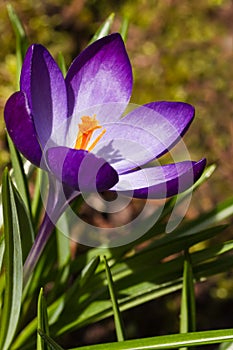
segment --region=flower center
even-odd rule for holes
[[[88,146],[90,140],[94,131],[102,128],[101,124],[100,126],[97,119],[95,114],[93,117],[87,116],[82,116],[81,119],[82,123],[78,124],[79,129],[74,149],[81,149],[91,151],[96,145],[105,133],[107,129],[103,129],[102,131],[92,143]]]

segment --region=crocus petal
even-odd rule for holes
[[[119,107],[111,110],[110,116],[107,108],[108,114],[103,112],[97,119],[102,123],[105,119],[113,120],[119,117],[125,108],[131,96],[132,88],[132,70],[124,44],[120,35],[115,33],[98,40],[86,48],[73,62],[67,74],[66,78],[69,100],[69,115],[78,115],[80,111],[84,111],[93,106],[102,105],[108,103],[119,103]],[[97,106],[94,113],[98,114],[99,109]]]
[[[178,102],[159,101],[147,104],[135,109],[122,119],[122,123],[126,124],[135,125],[151,133],[154,137],[153,148],[152,152],[157,158],[164,154],[176,144],[188,129],[194,117],[195,112],[194,107],[186,103]]]
[[[111,190],[117,191],[119,193],[127,195],[132,195],[137,198],[149,198],[153,199],[164,198],[175,195],[184,191],[193,185],[201,175],[206,165],[206,160],[203,159],[198,162],[187,161],[171,164],[142,169],[130,173],[124,174],[119,176],[119,181]]]
[[[9,98],[5,106],[4,115],[7,130],[9,134],[15,145],[22,154],[29,160],[37,166],[39,166],[42,154],[40,146],[38,142],[37,135],[30,112],[28,105],[27,98],[23,92],[16,92]]]
[[[104,158],[115,167],[119,173],[127,172],[133,168],[143,165],[160,156],[169,150],[175,143],[179,141],[193,119],[194,113],[194,108],[189,104],[178,102],[154,102],[137,108],[119,121],[111,123],[104,123],[102,126],[106,131],[101,140],[94,149],[93,152]],[[102,131],[98,129],[93,136],[94,139]],[[118,154],[118,158],[113,158],[111,154]]]
[[[67,117],[67,98],[65,81],[61,72],[58,66],[48,51],[41,45],[36,44],[29,47],[24,60],[21,73],[20,85],[20,89],[26,93],[33,118],[37,134],[43,148],[51,135],[53,131],[57,129],[64,121]],[[65,134],[65,129],[64,131],[63,137]],[[60,127],[60,132],[62,131]]]
[[[54,147],[47,150],[47,161],[50,169],[59,180],[78,191],[85,192],[97,191],[99,192],[104,191],[115,185],[118,180],[118,174],[104,159],[97,157],[93,154],[83,150],[70,149],[66,147]]]
[[[116,169],[119,174],[127,172],[144,164],[155,158],[155,152],[153,154],[155,138],[150,132],[139,127],[119,122],[114,123],[107,123],[102,126],[107,130],[98,143],[97,143],[92,152],[98,156],[105,159],[108,162]],[[93,141],[101,131],[97,130],[93,137]],[[91,145],[92,139],[90,143]]]

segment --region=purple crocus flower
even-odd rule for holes
[[[194,117],[194,108],[189,104],[178,102],[152,102],[135,109],[122,118],[122,114],[129,102],[132,90],[132,69],[121,36],[115,33],[98,40],[86,48],[72,63],[64,80],[61,71],[49,52],[41,45],[33,45],[29,47],[24,60],[20,80],[20,90],[12,95],[7,101],[4,113],[7,130],[15,145],[24,156],[34,164],[45,169],[57,179],[49,193],[47,209],[50,213],[57,213],[52,221],[56,221],[69,201],[79,192],[105,191],[110,190],[140,198],[165,198],[187,190],[201,175],[206,163],[205,158],[197,162],[186,161],[160,166],[142,167],[164,154],[177,143],[187,130]],[[53,225],[48,215],[46,215],[27,263],[31,270],[51,232]],[[59,193],[61,187],[66,193],[67,203],[63,204]]]
[[[37,166],[45,167],[66,185],[78,191],[92,191],[116,190],[123,193],[133,192],[133,197],[150,198],[168,197],[189,188],[200,176],[205,166],[205,159],[195,162],[188,161],[143,169],[138,168],[162,155],[178,142],[188,128],[194,116],[193,106],[179,102],[153,102],[136,109],[120,119],[122,113],[130,100],[132,88],[132,69],[120,34],[112,34],[97,41],[85,49],[72,63],[65,79],[56,63],[47,50],[42,45],[33,45],[28,48],[22,69],[20,83],[20,91],[13,94],[6,103],[5,112],[6,127],[14,143],[24,156]],[[146,178],[148,183],[142,180]]]

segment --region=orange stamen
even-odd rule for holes
[[[102,137],[106,131],[105,129],[100,133],[88,149],[88,144],[95,130],[100,128],[102,127],[98,124],[98,120],[96,118],[96,114],[92,117],[88,116],[84,116],[81,118],[82,122],[81,124],[78,124],[79,128],[79,130],[74,149],[81,149],[91,151]]]
[[[106,131],[106,129],[105,129],[100,133],[101,134],[96,137],[98,138],[96,138],[88,149],[88,151],[94,150],[93,149],[105,133]]]

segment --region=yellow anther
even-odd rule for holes
[[[91,151],[96,145],[102,137],[106,131],[106,129],[103,130],[100,134],[93,142],[88,148],[88,144],[92,136],[93,132],[97,129],[103,128],[99,125],[97,118],[96,120],[96,115],[92,116],[94,117],[86,116],[81,117],[81,119],[82,123],[78,124],[79,130],[74,149],[81,149]]]
[[[96,129],[101,128],[101,126],[99,124],[97,118],[96,120],[96,115],[92,116],[94,117],[86,116],[81,117],[82,123],[77,125],[79,126],[79,131],[82,133],[88,133]]]

